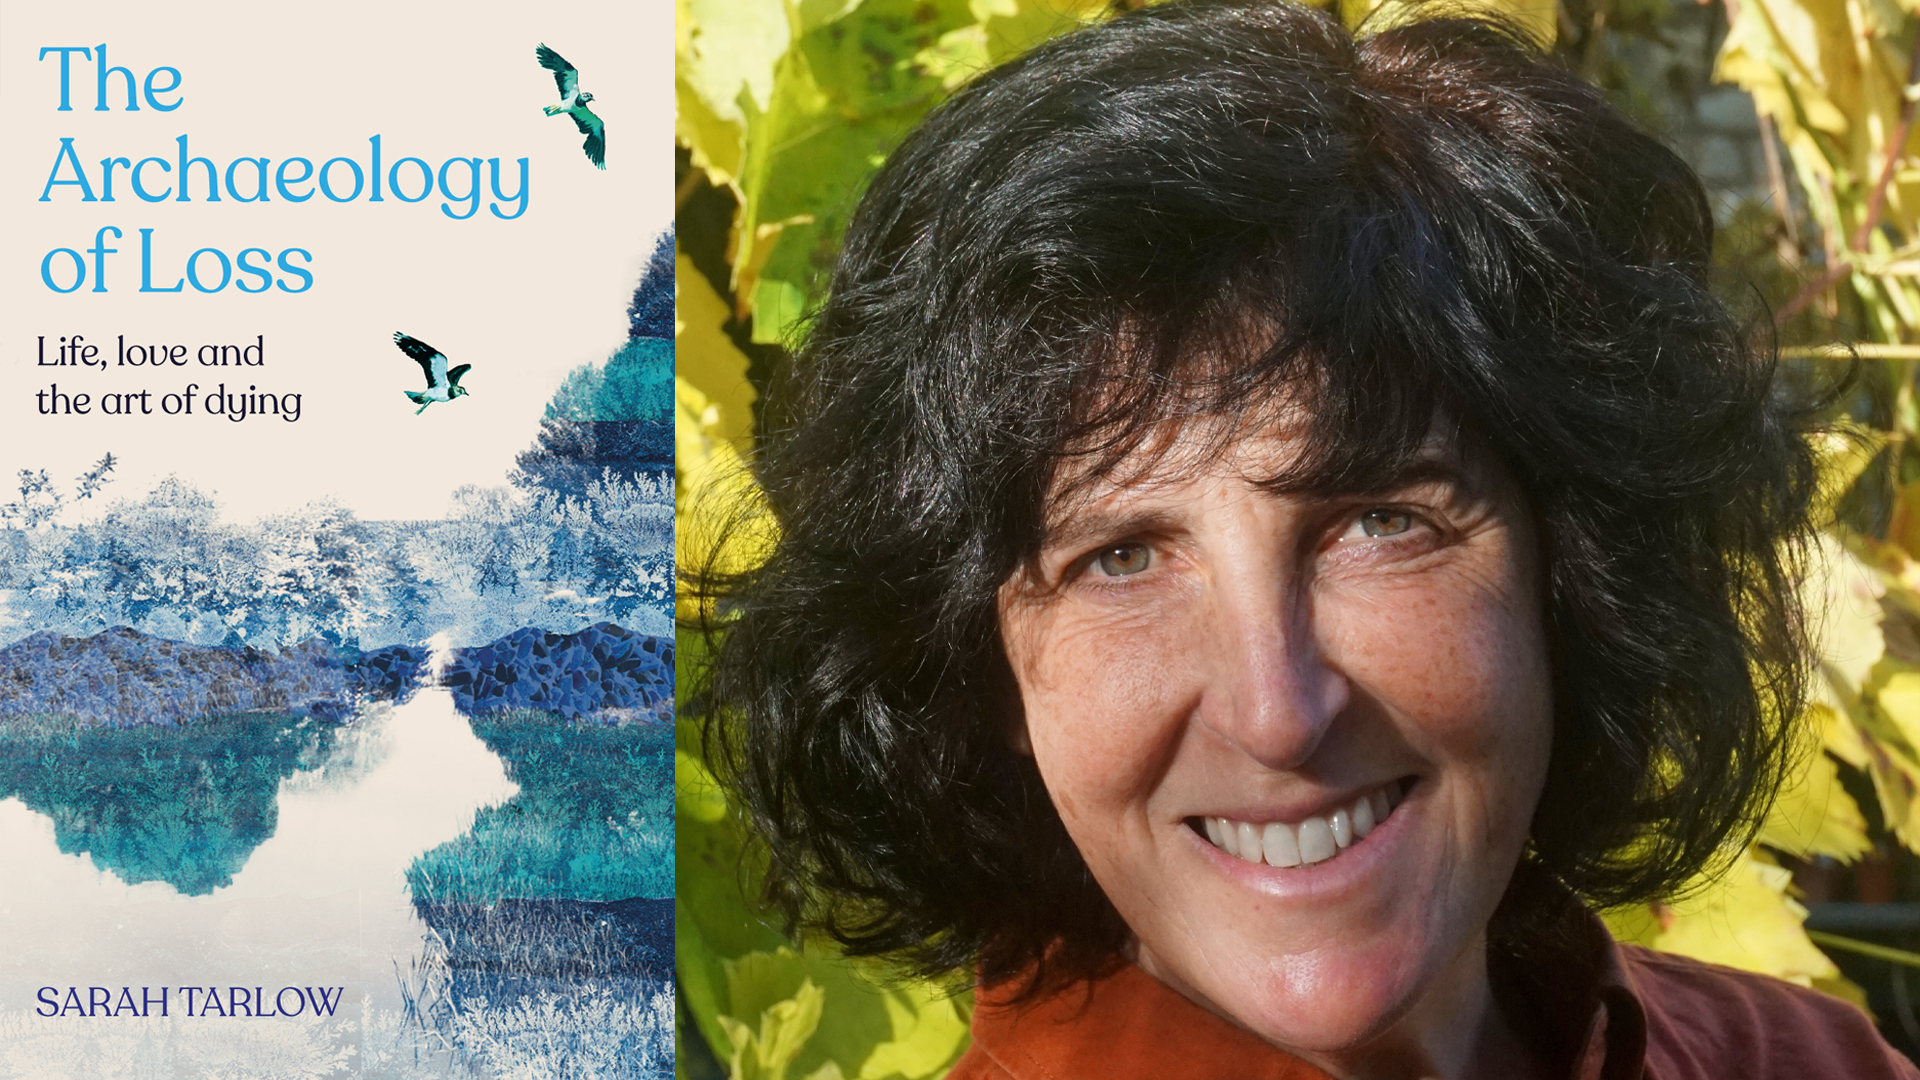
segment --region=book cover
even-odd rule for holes
[[[0,3],[0,679],[0,1077],[647,1077],[672,1072],[672,454],[671,15],[665,3],[485,6],[347,1],[318,8],[240,4]]]

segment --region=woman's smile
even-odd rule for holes
[[[1121,483],[1066,499],[1032,568],[1002,590],[1002,631],[1025,709],[1023,736],[1071,837],[1134,935],[1137,962],[1194,1000],[1266,1038],[1346,1071],[1363,1071],[1372,1047],[1430,1043],[1449,1027],[1476,1030],[1485,1017],[1484,929],[1521,854],[1550,754],[1551,696],[1531,523],[1497,468],[1436,447],[1386,491],[1304,494],[1276,490],[1298,448],[1284,433],[1245,437],[1225,461],[1201,462],[1181,450],[1215,441],[1183,434]]]
[[[1188,823],[1219,849],[1246,862],[1280,868],[1311,866],[1329,860],[1371,835],[1377,824],[1385,822],[1402,798],[1403,782],[1390,780],[1352,799],[1339,799],[1328,811],[1292,817],[1267,814],[1206,816]]]

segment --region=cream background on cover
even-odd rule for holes
[[[515,454],[531,445],[543,407],[567,370],[608,356],[626,341],[626,308],[651,240],[671,222],[672,25],[666,4],[490,5],[350,1],[317,5],[0,2],[0,501],[11,498],[16,470],[46,468],[62,488],[109,450],[120,463],[103,498],[138,497],[173,472],[216,494],[231,522],[333,496],[364,519],[439,517],[459,484],[503,484]],[[83,203],[70,185],[37,202],[67,135],[99,193],[99,158],[174,157],[183,132],[193,152],[224,168],[235,157],[352,158],[366,167],[369,135],[382,135],[384,164],[415,155],[436,168],[449,157],[500,157],[510,191],[515,158],[529,157],[531,204],[519,220],[446,218],[439,200],[332,203],[318,193],[304,204],[203,202],[203,168],[194,167],[194,202],[142,203],[117,169],[114,202]],[[92,393],[233,383],[304,395],[297,424],[262,415],[236,423],[217,416],[37,416],[34,392],[53,382]],[[139,294],[140,227],[155,229],[154,285],[172,284],[196,247],[311,250],[314,287],[304,293]],[[266,334],[265,368],[78,369],[36,367],[35,338],[78,334],[110,355],[117,334],[134,343],[249,343]],[[73,112],[58,112],[58,54],[37,60],[40,47],[101,44],[138,78],[160,64],[182,71],[181,108],[124,112],[122,76],[109,79],[110,112],[95,112],[94,63],[73,54]],[[542,40],[576,65],[608,132],[607,170],[591,168],[571,119],[541,114],[558,94],[532,53]],[[415,413],[402,390],[424,388],[419,370],[390,341],[401,329],[474,367],[464,381],[472,396]],[[106,265],[110,292],[55,294],[40,282],[40,259],[57,246],[85,253],[103,224],[123,230]]]

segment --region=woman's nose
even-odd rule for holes
[[[1212,644],[1209,681],[1200,701],[1199,719],[1222,739],[1271,770],[1296,769],[1311,758],[1334,721],[1347,706],[1351,693],[1348,679],[1327,660],[1316,634],[1310,598],[1294,598],[1268,578],[1264,583],[1230,590],[1216,599]]]

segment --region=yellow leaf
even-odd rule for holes
[[[1792,875],[1759,852],[1746,851],[1722,878],[1662,912],[1650,945],[1662,951],[1777,977],[1805,986],[1839,977],[1838,967],[1807,938],[1803,926],[1807,910],[1786,894]]]
[[[1879,599],[1885,589],[1877,575],[1829,534],[1822,533],[1813,548],[1803,600],[1815,624],[1815,650],[1825,672],[1844,695],[1858,696],[1869,672],[1885,653],[1885,639],[1880,627],[1881,614]]]
[[[717,187],[736,186],[744,142],[744,126],[739,122],[718,116],[684,79],[676,78],[675,138],[690,149],[693,165],[706,171],[710,182]]]
[[[914,63],[932,77],[940,80],[944,90],[951,91],[992,67],[990,43],[986,27],[980,23],[974,23],[946,32],[933,45],[914,55]]]
[[[1910,131],[1904,148],[1890,145],[1899,124],[1907,66],[1907,19],[1894,0],[1741,0],[1717,61],[1714,79],[1748,89],[1759,113],[1772,119],[1791,158],[1815,225],[1844,251],[1865,226],[1869,197],[1890,160],[1911,157],[1920,147],[1920,130]],[[1865,322],[1881,340],[1899,343],[1920,327],[1920,295],[1878,270],[1851,275],[1847,285],[1863,300]],[[1886,189],[1878,220],[1910,238],[1920,217],[1920,185],[1901,171]],[[1849,262],[1880,264],[1894,254],[1883,236],[1869,232],[1867,253],[1844,253]]]
[[[721,579],[746,572],[764,562],[779,531],[758,487],[738,452],[727,442],[704,443],[705,457],[690,461],[683,453],[676,462],[676,470],[685,470],[676,496],[675,563],[684,577]],[[708,602],[685,587],[676,593],[676,609],[682,618],[703,619],[713,614]],[[684,382],[676,381],[676,391],[683,417],[695,392]]]
[[[1866,821],[1856,803],[1840,784],[1837,766],[1825,753],[1810,748],[1801,754],[1799,770],[1782,788],[1758,836],[1759,841],[1781,851],[1800,857],[1826,855],[1850,862],[1865,854],[1871,846],[1866,833]]]
[[[709,823],[720,821],[726,817],[727,805],[724,793],[703,763],[684,750],[675,748],[675,779],[676,813],[680,818]]]
[[[1117,6],[1098,0],[969,0],[968,7],[976,22],[946,32],[934,44],[914,55],[913,62],[923,71],[941,81],[943,88],[950,91],[986,70],[1029,49],[1043,41],[1111,14]]]
[[[1825,524],[1833,519],[1836,506],[1886,446],[1887,439],[1884,433],[1856,425],[1842,425],[1819,435],[1813,443],[1818,463],[1818,501],[1813,513],[1816,523]]]
[[[695,427],[686,437],[730,442],[740,452],[749,448],[752,426],[752,404],[756,395],[747,375],[749,361],[722,329],[730,316],[726,304],[688,258],[675,255],[676,378],[698,393],[685,399],[690,410],[684,414]],[[676,438],[677,450],[683,439],[677,415]]]
[[[1885,678],[1871,698],[1879,714],[1889,721],[1898,738],[1904,742],[1906,750],[1920,746],[1920,671],[1896,670]]]
[[[1864,770],[1868,767],[1870,755],[1861,732],[1845,708],[1828,701],[1816,701],[1809,706],[1809,718],[1820,734],[1821,749],[1855,768]]]
[[[1541,49],[1551,49],[1557,37],[1558,21],[1558,0],[1448,0],[1442,4],[1430,0],[1337,0],[1339,16],[1351,31],[1376,32],[1403,23],[1451,15],[1471,16],[1478,12],[1485,12],[1508,19],[1531,36]]]
[[[1817,978],[1812,981],[1812,988],[1833,997],[1849,1002],[1862,1011],[1870,1013],[1868,996],[1860,986],[1841,975],[1831,978]]]
[[[691,150],[694,165],[706,170],[714,186],[732,186],[738,195],[749,124],[748,111],[764,112],[773,94],[776,68],[792,44],[786,0],[676,0],[676,138]]]
[[[1897,490],[1887,529],[1887,539],[1910,555],[1920,555],[1920,481],[1901,485]]]
[[[814,949],[802,953],[783,947],[772,951],[752,953],[726,964],[733,1012],[750,1015],[792,994],[795,986],[820,986],[826,1001],[823,1017],[808,1043],[793,1059],[794,1068],[817,1071],[827,1063],[835,1063],[839,1074],[867,1080],[917,1080],[943,1073],[967,1044],[967,1021],[954,1001],[926,982],[883,986],[873,965]]]
[[[744,124],[748,104],[764,113],[774,93],[775,69],[792,41],[786,0],[679,0],[676,6],[676,43],[682,45],[676,58],[676,76],[718,119]]]
[[[730,286],[739,301],[751,300],[755,283],[781,230],[798,222],[793,214],[783,218],[765,213],[766,193],[779,187],[774,170],[781,150],[810,130],[837,125],[842,119],[833,115],[830,100],[818,84],[803,49],[787,49],[770,71],[770,86],[778,89],[767,97],[742,102],[746,127],[738,189],[741,195],[734,231]],[[799,20],[798,10],[785,3],[782,16],[791,23]]]
[[[970,9],[979,19],[984,30],[988,63],[995,65],[1026,51],[1045,40],[1105,17],[1115,9],[1115,5],[1097,0],[970,0]]]
[[[753,388],[747,377],[748,360],[722,329],[729,315],[726,304],[687,257],[676,255],[675,563],[686,574],[696,576],[711,572],[724,576],[746,571],[763,559],[774,535],[774,526],[743,457],[751,444]],[[683,617],[695,618],[708,613],[692,590],[682,588],[675,607]]]
[[[962,1016],[953,999],[926,983],[908,983],[888,994],[885,1004],[889,1020],[898,1037],[876,1047],[860,1068],[859,1077],[863,1080],[883,1080],[896,1076],[919,1077],[932,1075],[953,1059],[968,1037],[968,1019]]]
[[[1920,852],[1920,822],[1913,813],[1916,793],[1920,793],[1920,761],[1915,754],[1916,736],[1920,736],[1920,673],[1889,661],[1878,673],[1879,678],[1857,720],[1867,759],[1866,770],[1873,783],[1883,817],[1899,838],[1910,848]]]
[[[1655,948],[1661,928],[1659,916],[1666,909],[1656,904],[1637,904],[1629,907],[1613,909],[1599,913],[1612,936],[1617,942]]]
[[[774,1003],[759,1013],[760,1025],[757,1032],[733,1016],[723,1015],[718,1018],[733,1047],[730,1064],[730,1080],[785,1080],[788,1069],[817,1028],[822,1014],[825,992],[810,980],[804,980],[793,997]],[[726,965],[731,976],[733,963]]]

